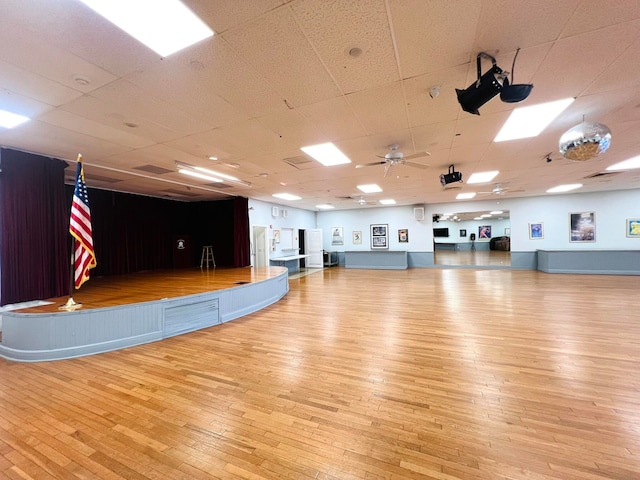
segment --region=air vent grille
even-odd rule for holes
[[[294,157],[290,157],[283,159],[284,162],[295,168],[300,170],[304,170],[312,168],[314,164],[313,160],[309,159],[308,157],[302,156],[296,156]]]
[[[154,174],[159,175],[161,175],[174,172],[174,170],[171,170],[156,166],[155,165],[147,164],[148,165],[136,166],[138,167],[133,167],[133,169],[143,171]]]

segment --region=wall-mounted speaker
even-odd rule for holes
[[[285,209],[283,209],[282,212],[282,217],[286,218],[288,214],[288,211]]]
[[[279,212],[279,211],[278,207],[274,206],[272,209],[271,213],[273,217],[277,217]]]
[[[423,221],[425,216],[424,207],[417,207],[413,209],[414,215],[414,219],[417,221]]]

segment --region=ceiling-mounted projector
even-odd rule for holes
[[[448,184],[456,182],[462,182],[462,176],[461,172],[456,172],[454,166],[455,165],[450,165],[449,168],[448,173],[442,174],[440,176],[440,181],[442,186],[444,187]]]

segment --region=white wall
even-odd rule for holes
[[[640,189],[598,193],[591,193],[510,199],[495,198],[478,201],[463,201],[446,204],[416,205],[425,207],[425,219],[417,222],[413,217],[413,206],[366,208],[344,211],[322,211],[317,214],[317,227],[323,229],[324,249],[329,251],[370,250],[370,224],[388,224],[390,233],[390,250],[406,250],[414,252],[433,251],[432,218],[433,213],[443,213],[500,209],[510,211],[509,225],[512,251],[527,252],[538,250],[564,250],[587,249],[610,250],[640,250],[640,239],[626,237],[626,218],[640,218]],[[570,229],[569,214],[595,211],[596,241],[591,243],[570,243]],[[467,236],[473,231],[477,234],[477,225],[482,224],[492,224],[492,236],[503,236],[505,226],[500,225],[495,220],[488,222],[476,222],[472,228],[467,228]],[[544,238],[539,240],[529,240],[529,223],[542,222],[544,227]],[[331,246],[331,227],[344,227],[344,246]],[[397,230],[404,228],[409,229],[409,243],[398,243]],[[362,231],[362,245],[352,245],[352,231]],[[459,222],[449,229],[456,235],[461,227]],[[443,226],[442,221],[436,226]]]
[[[274,237],[274,231],[279,230],[281,237],[281,242],[275,244],[275,251],[269,250],[269,257],[275,257],[288,255],[292,252],[282,252],[283,248],[290,246],[296,249],[298,244],[298,230],[316,228],[316,212],[293,208],[275,203],[269,203],[256,200],[248,199],[249,213],[249,219],[251,242],[253,242],[253,226],[267,226],[268,236],[271,246],[271,241]],[[278,216],[272,216],[272,207],[277,207],[278,211]],[[286,233],[293,234],[291,241],[287,244]],[[282,215],[286,210],[286,217]],[[252,244],[252,252],[255,251]]]
[[[401,206],[397,207],[363,208],[354,210],[338,211],[326,211],[318,212],[317,219],[318,227],[323,229],[323,244],[325,250],[341,252],[346,251],[366,251],[371,250],[370,228],[372,224],[387,224],[389,232],[389,250],[404,250],[416,252],[433,250],[431,228],[432,223],[431,216],[425,216],[425,220],[419,221],[415,220],[413,214],[414,206]],[[344,234],[344,245],[332,245],[332,230],[336,227],[342,227]],[[398,229],[408,229],[408,243],[402,243],[398,241]],[[359,231],[362,235],[362,244],[353,244],[353,231]]]

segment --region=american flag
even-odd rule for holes
[[[74,276],[75,288],[79,289],[82,284],[89,279],[89,270],[93,268],[97,265],[95,254],[93,247],[91,220],[87,189],[84,178],[84,174],[82,162],[82,156],[78,155],[75,189],[71,208],[70,225],[70,233],[74,238]]]

